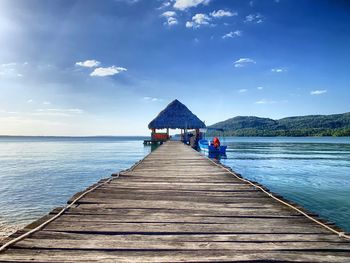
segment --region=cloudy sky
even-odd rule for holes
[[[342,113],[350,111],[350,5],[347,1],[305,0],[153,0],[69,0],[64,1],[16,0],[0,0],[0,134],[45,135],[148,135],[147,124],[159,111],[176,98],[185,104],[206,123],[210,124],[238,115],[251,115],[275,118],[297,115]]]

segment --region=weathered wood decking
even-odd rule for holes
[[[141,162],[134,170],[124,173],[119,177],[87,194],[73,207],[43,229],[15,244],[6,251],[0,254],[0,261],[70,262],[89,261],[117,262],[132,261],[148,262],[209,261],[251,261],[350,262],[350,243],[325,229],[289,208],[279,203],[253,187],[235,178],[225,170],[217,166],[187,146],[174,142],[168,142],[161,146]]]

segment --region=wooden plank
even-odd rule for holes
[[[241,234],[248,233],[327,233],[327,231],[314,224],[296,225],[281,224],[279,225],[274,224],[268,220],[262,225],[257,225],[245,224],[242,219],[242,223],[233,225],[234,224],[223,224],[181,223],[117,223],[95,222],[81,222],[74,224],[62,222],[53,222],[44,228],[47,230],[55,231],[78,232],[92,232],[96,233],[100,232],[119,233],[243,233]]]
[[[173,196],[176,197],[176,196],[191,197],[223,197],[234,198],[238,197],[247,198],[258,198],[271,199],[270,197],[258,190],[248,191],[243,190],[237,191],[203,191],[183,190],[179,190],[175,189],[171,190],[162,190],[134,189],[131,193],[130,189],[120,188],[107,188],[101,187],[92,193],[100,194],[104,194],[125,195],[141,195],[147,197],[153,195],[159,197],[161,194],[163,199],[165,195]]]
[[[288,246],[294,250],[308,249],[311,250],[341,250],[345,252],[350,252],[349,244],[345,242],[304,242],[300,241],[294,242],[242,242],[227,242],[223,241],[217,242],[209,241],[198,241],[194,242],[188,241],[165,241],[159,242],[158,240],[153,242],[148,240],[144,241],[135,240],[131,241],[109,240],[103,240],[85,239],[81,240],[59,239],[34,239],[28,238],[18,243],[13,247],[18,248],[43,249],[73,249],[78,247],[84,250],[159,250],[206,250],[210,249],[215,250],[252,250],[256,251],[281,250],[286,250]]]
[[[5,254],[1,255],[2,262],[14,262],[18,261],[27,262],[95,262],[150,262],[215,262],[230,262],[234,261],[245,262],[247,261],[256,262],[272,261],[277,262],[323,262],[325,263],[340,262],[349,263],[350,252],[344,252],[306,251],[303,250],[297,251],[254,251],[250,250],[242,251],[223,250],[177,251],[126,251],[119,250],[115,251],[102,250],[100,251],[78,250],[54,250],[24,249],[11,249]]]
[[[203,183],[191,182],[179,182],[167,181],[149,182],[127,181],[123,181],[119,180],[119,182],[112,182],[106,185],[103,185],[101,189],[115,188],[115,185],[117,185],[121,188],[140,188],[144,190],[150,189],[183,190],[189,189],[192,190],[206,190],[211,191],[215,190],[219,191],[228,190],[257,190],[256,187],[240,183],[231,183],[219,182],[221,183],[215,182],[216,183],[208,182]]]
[[[199,185],[195,186],[185,185],[173,185],[169,184],[165,185],[143,185],[143,186],[135,184],[126,184],[112,183],[107,186],[104,187],[112,187],[115,185],[120,185],[120,187],[122,187],[132,189],[138,188],[143,189],[147,189],[151,190],[155,189],[164,190],[171,190],[175,189],[186,190],[195,190],[214,191],[222,191],[249,190],[255,190],[255,188],[251,186],[247,185],[227,185],[223,186],[211,185]]]
[[[141,223],[145,222],[156,223],[164,222],[189,223],[200,223],[207,224],[211,223],[226,224],[240,224],[243,222],[246,224],[264,224],[268,220],[270,224],[287,224],[294,225],[307,224],[311,224],[310,220],[309,220],[304,217],[288,216],[290,217],[244,217],[246,218],[238,217],[211,216],[197,216],[181,214],[171,214],[149,215],[150,214],[142,215],[133,215],[129,216],[123,215],[83,215],[65,214],[65,215],[57,219],[56,218],[56,222],[71,222],[74,224],[79,224],[79,222],[111,222],[115,223],[122,222],[137,222]]]
[[[235,178],[231,175],[230,175],[225,171],[213,171],[209,172],[205,171],[201,173],[197,172],[191,172],[187,171],[186,173],[180,172],[174,172],[162,171],[160,174],[158,171],[146,172],[142,170],[135,170],[137,171],[123,173],[123,176],[146,177],[150,177],[148,176],[154,177],[158,175],[161,178],[166,178],[168,177],[173,178],[175,177],[180,179],[184,178],[199,177],[208,178],[206,177],[216,178],[220,176],[225,176],[225,178],[230,178],[228,177]],[[239,180],[237,179],[231,179],[234,180]]]
[[[203,203],[191,202],[191,200],[185,201],[178,201],[156,200],[130,200],[126,199],[121,202],[117,202],[111,199],[92,198],[86,197],[79,201],[79,206],[83,208],[147,208],[176,208],[180,209],[188,207],[194,209],[225,209],[242,207],[243,208],[253,208],[257,209],[274,208],[283,210],[289,208],[281,207],[275,207],[274,203],[254,202],[247,202],[243,203],[239,202],[215,203]]]
[[[273,204],[273,200],[265,197],[239,196],[240,195],[232,196],[219,197],[213,196],[193,196],[191,199],[189,195],[182,196],[180,195],[171,195],[165,196],[160,199],[158,195],[151,195],[133,194],[135,195],[127,194],[122,194],[98,193],[94,193],[89,195],[82,199],[79,203],[89,202],[100,203],[114,203],[120,201],[122,202],[131,200],[136,201],[143,201],[147,199],[146,201],[166,201],[187,202],[200,203],[223,204],[232,204],[236,203],[243,204],[249,203],[250,204]],[[103,197],[108,199],[100,199]]]
[[[162,191],[170,192],[173,191],[194,192],[219,193],[236,193],[240,192],[254,194],[253,192],[257,192],[261,193],[261,191],[257,189],[237,189],[235,188],[230,190],[214,189],[198,189],[186,188],[182,189],[170,188],[161,188],[161,189],[154,187],[147,188],[143,188],[127,186],[128,187],[122,186],[116,187],[112,186],[108,185],[110,186],[102,186],[98,189],[102,190],[104,189],[108,190],[112,190],[116,188],[118,188],[118,190],[132,191],[155,191],[153,192]]]
[[[186,201],[208,203],[253,203],[273,203],[273,200],[267,197],[263,197],[241,196],[239,195],[227,197],[217,196],[193,195],[195,196],[188,195],[172,194],[168,194],[161,200],[166,201]],[[87,201],[93,199],[98,199],[97,203],[103,202],[106,203],[121,201],[126,200],[143,200],[159,200],[159,195],[152,194],[136,193],[132,195],[129,193],[112,193],[97,192],[88,195],[85,199],[84,197],[81,202]],[[109,198],[108,199],[100,200],[103,197]]]
[[[150,175],[143,177],[135,175],[131,176],[127,175],[125,176],[121,176],[119,177],[119,181],[135,182],[170,182],[185,183],[189,182],[189,183],[193,182],[197,183],[208,182],[216,184],[214,183],[221,183],[240,184],[244,184],[243,182],[237,181],[233,181],[232,178],[228,177],[208,176],[209,177],[201,176],[192,176],[189,178],[188,176],[184,177],[169,176],[167,177],[158,177]]]
[[[251,208],[245,208],[213,209],[194,209],[190,207],[183,208],[179,209],[169,207],[161,209],[162,208],[102,208],[97,206],[88,208],[89,207],[83,207],[80,205],[77,207],[71,208],[64,214],[80,214],[121,215],[140,215],[163,214],[165,213],[170,214],[182,214],[208,216],[226,216],[231,217],[238,216],[245,217],[249,216],[251,217],[256,216],[254,217],[283,216],[300,216],[300,214],[296,212],[291,212],[288,210],[282,210],[279,208],[259,209]]]
[[[322,233],[304,234],[278,234],[274,233],[270,234],[233,234],[159,234],[150,235],[144,234],[119,234],[115,235],[107,234],[95,234],[95,235],[55,231],[43,230],[34,234],[29,238],[36,239],[51,239],[90,240],[111,240],[123,242],[124,241],[140,241],[161,242],[165,241],[182,242],[250,242],[315,242],[330,242],[334,243],[341,242],[349,242],[343,239],[340,239],[335,235],[328,233],[320,234]]]

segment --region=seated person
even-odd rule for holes
[[[213,144],[216,149],[219,149],[220,147],[220,141],[218,137],[214,137],[213,140]]]

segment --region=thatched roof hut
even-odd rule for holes
[[[200,119],[189,110],[186,106],[176,99],[170,103],[165,109],[158,114],[158,116],[151,121],[148,126],[149,129],[163,129],[167,128],[174,129],[198,129],[207,127]]]

